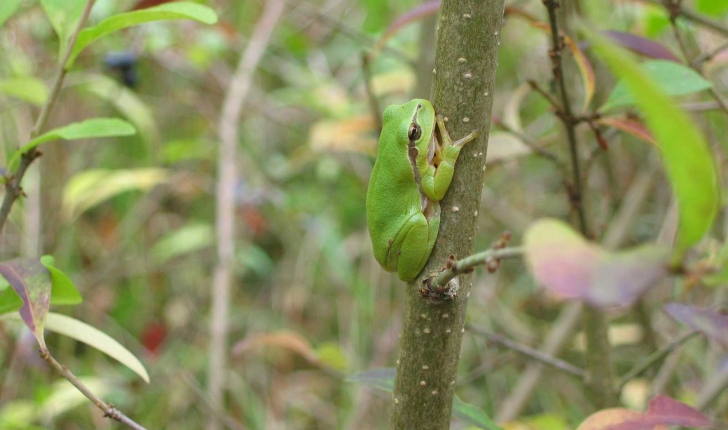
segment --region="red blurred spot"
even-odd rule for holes
[[[167,335],[167,328],[160,322],[152,322],[144,330],[142,336],[142,343],[152,357],[157,357],[161,351],[160,347]]]

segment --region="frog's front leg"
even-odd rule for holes
[[[452,140],[444,124],[444,119],[442,115],[436,115],[436,125],[439,130],[441,138],[441,142],[432,142],[440,148],[435,148],[433,159],[428,161],[427,169],[422,178],[422,188],[424,193],[431,199],[435,201],[440,201],[449,187],[453,176],[455,164],[461,150],[464,145],[474,140],[478,137],[478,133],[474,131],[462,138],[456,141]]]

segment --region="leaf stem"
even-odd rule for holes
[[[129,427],[136,430],[146,430],[145,428],[128,417],[113,406],[113,404],[108,404],[97,396],[70,371],[67,367],[60,364],[50,353],[47,349],[41,348],[39,351],[42,358],[58,371],[57,372],[67,380],[95,405],[104,412],[104,416],[125,424]]]
[[[87,21],[95,0],[88,0],[77,25],[70,37],[68,45],[64,52],[64,56],[59,63],[54,82],[48,97],[40,112],[30,133],[29,141],[40,135],[46,124],[50,114],[58,99],[64,79],[68,71],[66,65],[79,34]],[[35,147],[22,154],[19,168],[14,174],[8,171],[5,175],[5,188],[6,192],[0,207],[0,234],[8,218],[13,204],[22,194],[21,181],[28,168],[42,153]]]

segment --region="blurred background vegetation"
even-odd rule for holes
[[[46,338],[57,359],[97,389],[97,393],[149,429],[202,429],[211,414],[226,414],[232,428],[351,429],[385,428],[391,396],[344,380],[344,375],[395,365],[405,284],[379,268],[372,255],[365,225],[364,200],[378,133],[363,77],[362,58],[395,19],[419,5],[418,1],[289,0],[261,62],[239,124],[235,275],[230,318],[231,356],[226,388],[227,410],[211,411],[205,390],[208,356],[212,272],[215,262],[215,188],[219,114],[231,74],[262,11],[261,1],[208,0],[221,19],[214,27],[186,21],[153,23],[109,35],[82,52],[69,76],[48,128],[96,116],[121,116],[136,125],[139,134],[133,137],[49,144],[24,180],[25,198],[16,205],[2,238],[1,259],[50,253],[75,282],[85,300],[80,306],[55,309],[102,329],[139,355],[151,373],[148,386],[129,370],[95,350],[58,335]],[[539,216],[569,217],[569,203],[556,167],[546,159],[531,155],[519,138],[496,127],[492,136],[479,221],[478,249],[485,249],[507,229],[517,245],[526,226]],[[33,422],[24,428],[74,429],[117,428],[43,363],[31,335],[11,324],[0,325],[0,416],[7,422]],[[520,117],[524,132],[556,154],[566,156],[558,121],[543,98],[522,88],[527,79],[552,86],[547,34],[516,17],[507,17],[503,29],[494,108],[498,118]],[[469,322],[535,346],[549,330],[562,305],[538,290],[519,261],[506,261],[494,276],[477,269],[469,305]],[[587,179],[587,206],[598,236],[604,232],[639,173],[653,169],[655,148],[626,134],[608,134],[609,150],[593,158]],[[431,71],[420,67],[434,52],[425,35],[434,31],[432,18],[398,27],[371,65],[371,87],[381,106],[405,101],[429,85]],[[0,30],[0,81],[40,79],[49,87],[58,59],[58,40],[36,1],[24,0],[19,10]],[[490,346],[484,338],[470,333],[464,339],[457,395],[491,414],[509,393],[530,360],[514,352]],[[573,429],[589,412],[579,381],[553,370],[546,374],[518,422],[536,429]],[[578,14],[606,29],[627,31],[651,38],[678,52],[664,8],[644,2],[581,2]],[[5,90],[0,99],[0,138],[7,154],[26,141],[38,110],[38,97]],[[703,340],[691,342],[669,387],[676,399],[693,399],[721,358]],[[662,177],[654,172],[655,186],[630,226],[624,246],[653,240],[660,232],[672,193]],[[623,372],[654,349],[633,313],[615,316],[616,366]],[[698,118],[718,152],[726,151],[725,117],[709,111]],[[684,23],[690,47],[709,51],[726,38]],[[135,0],[97,0],[89,23],[136,6]],[[707,62],[708,77],[720,87],[728,82],[728,51]],[[623,399],[630,406],[643,407],[648,383],[637,380]],[[515,0],[507,4],[543,20],[545,11],[539,0]],[[688,3],[724,22],[727,8],[698,0]],[[608,74],[598,68],[597,97],[604,99],[613,85]],[[580,365],[582,351],[577,341],[563,354],[567,360]],[[657,324],[665,333],[676,333],[677,324],[658,317]],[[710,303],[713,292],[697,289],[686,293]],[[657,304],[672,293],[668,288],[650,297]],[[133,59],[125,70],[114,61]]]

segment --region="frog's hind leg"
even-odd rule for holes
[[[434,235],[432,234],[433,230],[433,220],[428,224],[424,214],[418,213],[413,216],[408,223],[410,227],[404,239],[401,247],[402,251],[399,257],[397,266],[400,279],[407,281],[412,281],[420,273],[426,262],[434,245],[439,224],[439,219],[434,224]]]

